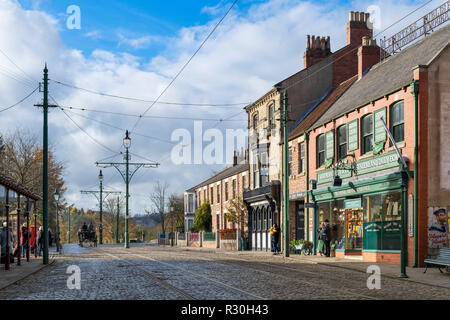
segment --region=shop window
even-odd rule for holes
[[[316,157],[317,161],[317,168],[319,168],[325,165],[325,134],[324,134],[317,136],[316,145],[317,153]]]
[[[331,217],[330,216],[330,204],[328,201],[327,203],[323,203],[319,204],[318,208],[319,214],[319,218],[318,223],[319,221],[318,227],[320,228],[323,222],[327,219],[330,221]]]
[[[374,115],[370,114],[362,118],[361,132],[362,148],[362,154],[366,154],[373,151],[373,116]]]
[[[337,137],[338,157],[338,161],[345,159],[347,154],[347,129],[346,125],[345,125],[338,127],[337,133]]]
[[[396,143],[405,141],[404,140],[404,103],[402,100],[401,102],[395,103],[391,108],[390,130]]]
[[[364,210],[365,214],[364,221],[364,249],[379,250],[400,250],[401,246],[401,195],[400,191],[395,193],[391,193],[375,195],[364,197]]]

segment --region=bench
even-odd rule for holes
[[[450,248],[440,248],[439,254],[438,255],[436,259],[427,259],[424,261],[426,264],[426,268],[424,272],[425,274],[427,270],[429,265],[437,265],[440,272],[443,273],[440,266],[444,266],[449,267],[450,265]]]

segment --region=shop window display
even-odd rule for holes
[[[364,197],[364,210],[365,214],[364,225],[364,230],[365,234],[364,241],[364,248],[374,250],[400,250],[401,205],[401,194],[398,192],[396,193],[381,194]]]

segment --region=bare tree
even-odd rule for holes
[[[147,210],[145,210],[151,219],[153,219],[156,223],[161,224],[162,233],[166,233],[166,219],[167,215],[166,206],[166,195],[169,184],[166,182],[161,183],[160,181],[157,181],[156,185],[155,185],[151,194],[150,195],[150,199],[154,207],[155,212],[150,212]]]
[[[168,214],[169,220],[168,218],[169,226],[171,231],[179,229],[182,230],[184,229],[184,200],[183,195],[173,194],[172,193],[169,197],[169,205],[168,203],[169,209],[169,216]]]

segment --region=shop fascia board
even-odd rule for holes
[[[353,187],[348,184],[344,186],[338,187],[329,187],[321,189],[315,190],[310,191],[312,195],[314,202],[316,197],[321,195],[330,194],[331,197],[326,199],[320,199],[317,201],[326,201],[334,199],[343,199],[352,195],[339,196],[335,197],[333,193],[349,190],[351,189],[355,191],[353,195],[361,195],[366,193],[362,191],[360,192],[357,191],[358,187],[369,186],[384,182],[388,182],[395,183],[388,187],[378,191],[384,191],[390,190],[397,189],[401,187],[402,180],[402,176],[400,172],[397,172],[386,176],[370,179],[365,181],[361,181],[353,183]],[[367,193],[373,193],[372,192]],[[374,191],[376,193],[377,191]]]

